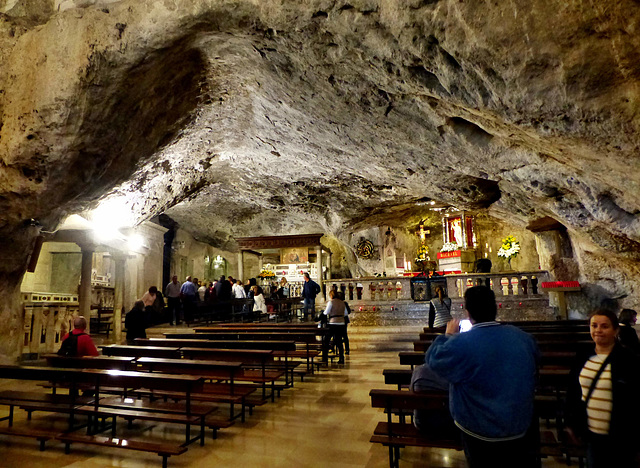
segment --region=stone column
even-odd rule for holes
[[[332,253],[329,253],[328,257],[327,266],[327,278],[328,280],[332,279],[331,267],[332,263]]]
[[[93,260],[93,254],[95,250],[95,246],[90,244],[84,244],[80,246],[82,254],[81,271],[81,278],[79,294],[79,314],[85,317],[87,324],[87,333],[90,333],[91,299],[91,280]]]
[[[323,278],[322,265],[323,265],[322,258],[322,247],[317,245],[316,250],[316,267],[318,274],[318,283],[322,291],[323,282]],[[320,302],[323,303],[325,298],[323,293],[317,296],[321,298]]]
[[[261,272],[263,268],[263,256],[261,255],[260,254],[258,259],[259,267],[259,271]]]
[[[238,278],[242,280],[244,285],[245,280],[244,275],[243,254],[243,250],[240,250],[238,254]]]
[[[122,335],[122,311],[124,304],[125,267],[127,256],[121,253],[112,255],[115,263],[114,294],[113,333],[113,338],[115,343],[121,343]]]

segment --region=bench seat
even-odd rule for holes
[[[397,423],[379,422],[374,431],[371,441],[385,445],[405,446],[436,447],[463,450],[461,438],[443,437],[437,437],[431,434],[428,435],[421,432],[410,423]],[[389,433],[393,434],[390,437]]]
[[[168,457],[182,454],[187,451],[187,448],[179,445],[164,443],[153,443],[126,439],[122,439],[99,436],[91,436],[75,433],[67,433],[65,434],[60,434],[55,438],[65,444],[65,453],[70,453],[70,447],[71,443],[78,443],[106,447],[115,447],[123,449],[154,453],[156,453],[163,458],[162,464],[163,468],[167,468],[167,461]]]
[[[0,427],[0,434],[13,436],[34,438],[40,442],[40,451],[45,450],[45,442],[55,438],[59,431],[51,431],[28,427],[18,427],[13,426],[9,427]]]

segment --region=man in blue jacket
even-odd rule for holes
[[[306,321],[309,316],[313,319],[315,315],[315,299],[317,295],[321,290],[320,286],[312,280],[310,278],[309,273],[305,272],[303,276],[305,282],[302,290],[303,306],[304,320]]]
[[[461,430],[466,458],[470,468],[483,467],[505,468],[535,466],[535,448],[530,437],[526,435],[533,418],[533,405],[539,352],[534,337],[513,326],[502,325],[495,321],[497,310],[493,290],[483,286],[469,288],[465,294],[465,307],[473,326],[468,332],[459,333],[459,320],[454,319],[448,322],[445,335],[438,336],[428,350],[425,360],[432,370],[450,382],[450,411],[457,427]]]

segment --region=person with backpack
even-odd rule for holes
[[[62,343],[57,355],[66,356],[73,356],[77,357],[88,356],[98,356],[99,354],[89,334],[85,333],[87,326],[86,319],[82,316],[78,316],[73,320],[74,329],[63,337]]]

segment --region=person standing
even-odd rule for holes
[[[503,325],[496,322],[497,309],[493,290],[483,286],[476,286],[465,291],[465,307],[473,328],[467,332],[459,334],[459,320],[453,319],[447,323],[445,335],[438,336],[431,345],[425,357],[425,362],[431,369],[450,383],[450,411],[456,425],[461,430],[465,455],[470,468],[506,468],[535,466],[537,453],[533,439],[526,435],[533,420],[533,406],[539,356],[537,344],[532,336],[511,325]]]
[[[146,317],[144,302],[140,300],[135,302],[134,307],[125,315],[126,340],[128,345],[135,345],[135,338],[146,338],[146,329],[149,324],[147,316]]]
[[[637,441],[640,436],[640,407],[637,402],[637,396],[640,392],[640,361],[637,354],[617,342],[619,326],[615,313],[610,310],[598,310],[590,317],[590,331],[595,347],[579,357],[572,371],[567,396],[566,418],[567,422],[566,433],[572,442],[579,443],[581,438],[587,445],[587,467],[592,468],[633,468],[638,466],[638,446]]]
[[[344,301],[341,300],[337,291],[332,290],[328,293],[330,299],[323,313],[327,318],[329,334],[326,338],[327,343],[323,347],[323,356],[322,360],[326,363],[328,360],[328,342],[333,339],[334,344],[337,348],[339,356],[339,364],[345,364],[343,342],[346,332],[346,325],[345,320],[347,316],[347,310]]]
[[[626,347],[638,354],[640,353],[640,342],[634,326],[637,320],[637,311],[630,309],[623,309],[618,316],[619,322],[619,331],[618,338],[621,345]]]
[[[450,298],[448,298],[442,286],[437,286],[435,289],[436,298],[431,299],[430,303],[429,318],[429,328],[444,328],[448,321],[452,319],[451,312],[452,303]]]
[[[170,325],[176,324],[180,324],[180,296],[181,286],[178,281],[178,275],[173,275],[171,282],[168,283],[165,289],[165,296],[167,297],[169,318]]]
[[[237,280],[236,284],[233,285],[232,290],[232,294],[235,299],[242,299],[246,298],[246,294],[243,287],[242,282],[241,280]]]
[[[186,321],[188,323],[193,321],[196,306],[197,296],[197,288],[195,284],[191,279],[191,276],[188,276],[185,282],[181,285],[180,295],[182,302],[185,323]]]
[[[147,319],[148,323],[153,323],[155,318],[155,312],[154,305],[156,301],[158,291],[156,286],[151,286],[148,291],[144,293],[141,299],[144,304],[144,310],[147,315]]]
[[[302,292],[303,304],[303,308],[304,320],[313,319],[315,316],[315,299],[317,295],[321,290],[320,286],[312,280],[311,280],[308,272],[303,273],[304,283]]]
[[[90,335],[85,332],[87,325],[86,319],[82,316],[79,316],[74,319],[73,323],[74,329],[63,337],[60,350],[58,352],[59,355],[80,357],[87,356],[98,356],[99,354]]]

